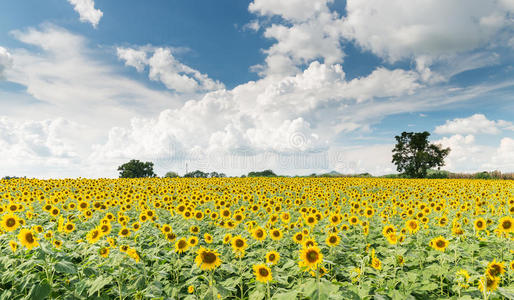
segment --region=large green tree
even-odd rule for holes
[[[153,170],[153,162],[142,162],[134,159],[118,167],[120,178],[132,178],[153,177],[157,177]]]
[[[427,174],[427,170],[431,168],[444,166],[444,159],[450,153],[450,148],[444,148],[440,145],[430,144],[428,140],[430,133],[426,131],[418,133],[410,132],[404,132],[399,136],[395,136],[397,143],[393,151],[393,157],[392,161],[397,167],[398,172],[401,172],[412,178],[425,178]]]

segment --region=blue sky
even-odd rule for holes
[[[514,171],[514,5],[511,0],[489,1],[418,1],[260,0],[180,1],[29,0],[0,2],[0,174],[41,177],[114,177],[119,164],[131,158],[155,161],[158,173],[173,170],[183,173],[186,166],[237,175],[256,169],[271,168],[282,174],[305,174],[335,170],[344,173],[369,172],[377,175],[396,172],[390,160],[395,135],[405,131],[431,131],[431,140],[453,149],[444,168],[454,171],[470,172],[486,170]]]

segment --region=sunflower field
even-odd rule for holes
[[[495,180],[439,180],[332,178],[255,178],[153,179],[73,179],[57,180],[13,179],[0,181],[0,299],[335,299],[514,299],[514,218],[514,182]]]

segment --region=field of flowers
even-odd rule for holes
[[[99,179],[53,180],[13,179],[0,181],[0,273],[0,299],[12,299],[301,299],[514,299],[514,218],[514,181],[488,180],[432,180],[329,178],[214,178],[210,179]]]

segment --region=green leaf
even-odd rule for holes
[[[259,289],[254,289],[249,295],[249,300],[260,300],[264,299],[265,295],[265,292]]]
[[[39,284],[33,286],[29,293],[29,299],[40,300],[40,299],[44,299],[48,296],[51,291],[51,288],[49,284],[45,281],[44,281]]]
[[[508,289],[499,287],[497,290],[497,293],[506,298],[510,300],[514,300],[514,289]]]
[[[298,291],[292,291],[284,293],[276,294],[271,298],[274,300],[283,300],[296,299],[298,294]]]
[[[73,263],[66,261],[60,261],[54,265],[54,268],[56,272],[70,274],[76,274],[77,272],[77,271]]]
[[[92,282],[88,291],[88,296],[90,296],[99,291],[105,286],[112,282],[112,277],[110,276],[107,277],[99,276]]]

